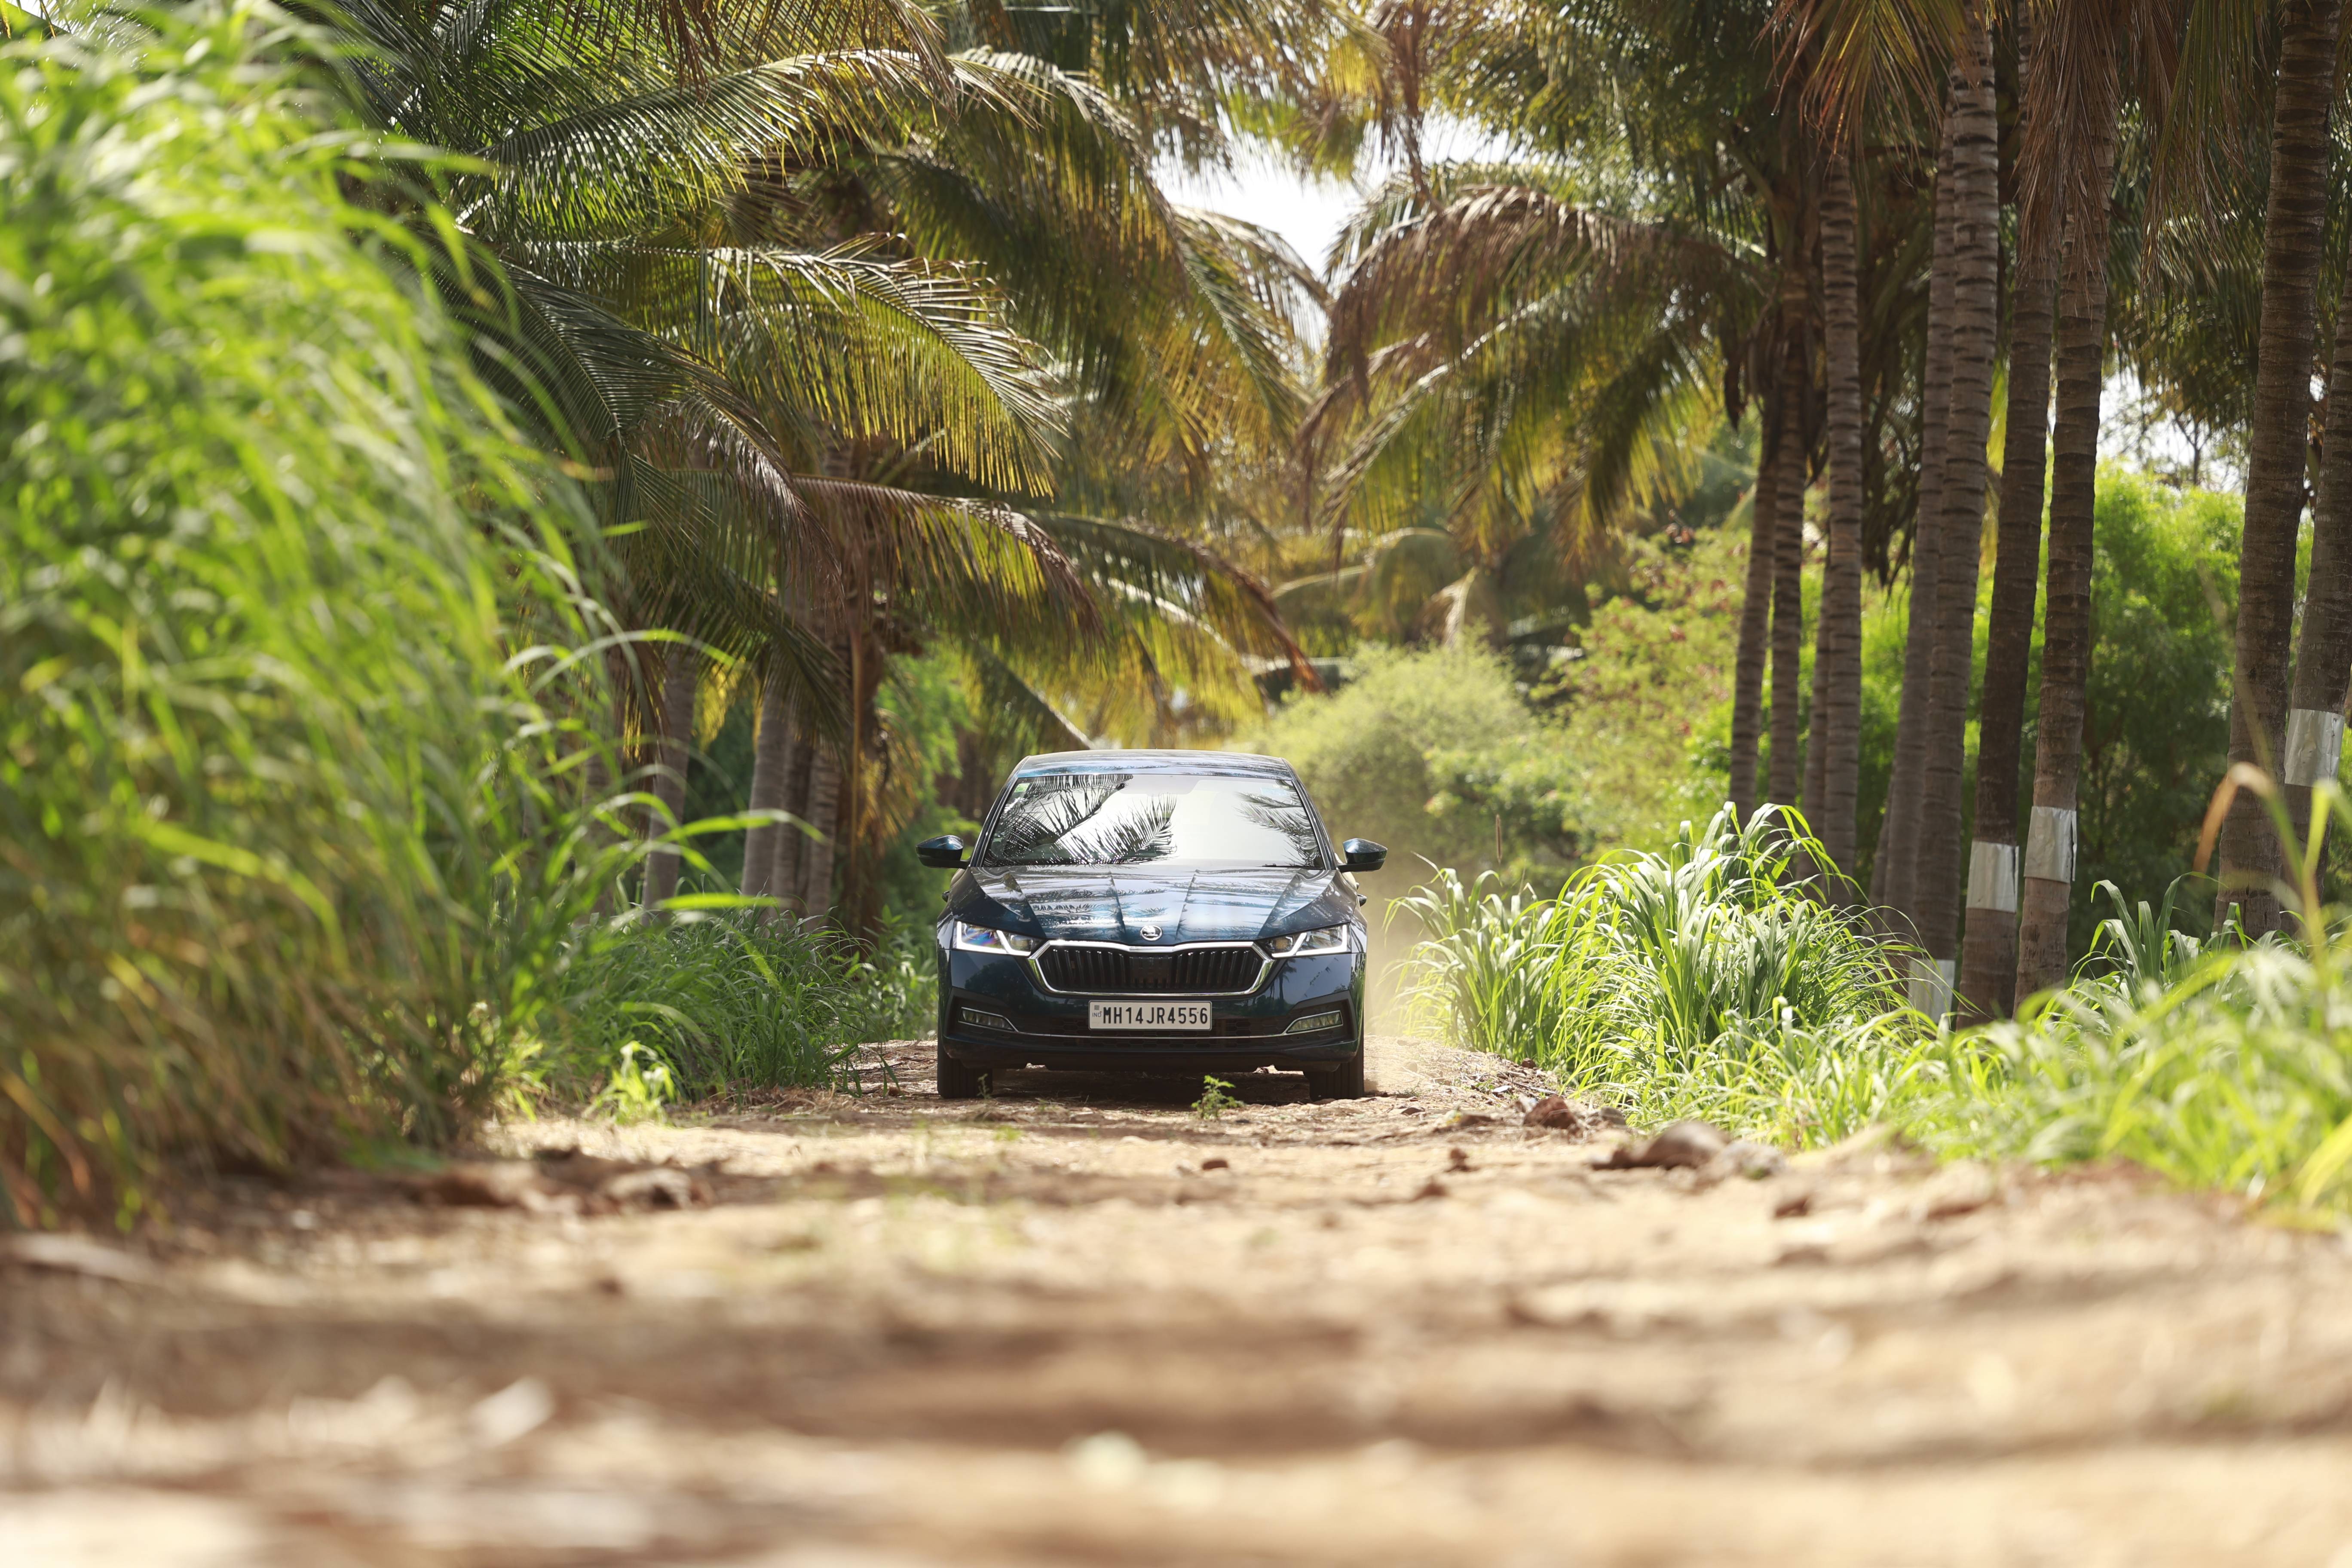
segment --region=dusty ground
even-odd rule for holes
[[[219,1186],[171,1241],[137,1254],[68,1249],[0,1264],[0,1563],[188,1567],[647,1563],[841,1568],[1013,1563],[2259,1563],[2352,1568],[2352,1248],[2112,1174],[2065,1179],[1925,1168],[1879,1149],[1709,1186],[1685,1172],[1592,1172],[1601,1146],[1517,1125],[1533,1079],[1485,1058],[1386,1041],[1372,1100],[1307,1105],[1294,1079],[1244,1079],[1244,1110],[1202,1121],[1185,1086],[1154,1091],[1079,1075],[1024,1074],[982,1105],[938,1102],[920,1047],[891,1053],[904,1090],[624,1131],[541,1123],[502,1133],[509,1150],[562,1146],[703,1168],[709,1207],[602,1215],[424,1205],[387,1179]]]

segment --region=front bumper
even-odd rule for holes
[[[1207,1073],[1269,1067],[1298,1070],[1346,1062],[1361,1049],[1364,957],[1356,952],[1276,961],[1259,986],[1245,995],[1118,997],[1062,994],[1045,989],[1023,959],[940,948],[939,1043],[955,1059],[981,1068],[1046,1067],[1148,1073]],[[1210,1031],[1165,1034],[1092,1032],[1088,1026],[1088,1002],[1115,999],[1161,1001],[1206,1000],[1213,1009]],[[1337,1026],[1297,1034],[1285,1033],[1292,1025],[1323,1011],[1339,1014]],[[975,1012],[992,1014],[1012,1025],[1011,1030],[977,1025],[968,1016]]]

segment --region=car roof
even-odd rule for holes
[[[1013,778],[1051,774],[1101,772],[1181,773],[1294,778],[1293,767],[1282,758],[1231,752],[1199,750],[1095,750],[1039,754],[1024,758],[1013,771]]]

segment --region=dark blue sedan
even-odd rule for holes
[[[970,847],[959,837],[932,838],[918,847],[924,865],[958,868],[937,933],[939,966],[938,1088],[942,1098],[967,1099],[984,1093],[991,1069],[1031,1066],[1194,1075],[1277,1068],[1304,1071],[1318,1098],[1360,1098],[1364,1092],[1363,1033],[1367,936],[1352,872],[1378,869],[1386,850],[1361,839],[1334,847],[1291,766],[1276,758],[1210,752],[1081,752],[1030,757],[1016,767]]]

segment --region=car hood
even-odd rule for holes
[[[1162,944],[1214,940],[1252,940],[1346,922],[1357,910],[1357,896],[1341,873],[1326,870],[1225,870],[1137,868],[970,868],[956,879],[950,894],[950,916],[1035,937]],[[1156,937],[1143,934],[1146,924],[1159,928]]]

